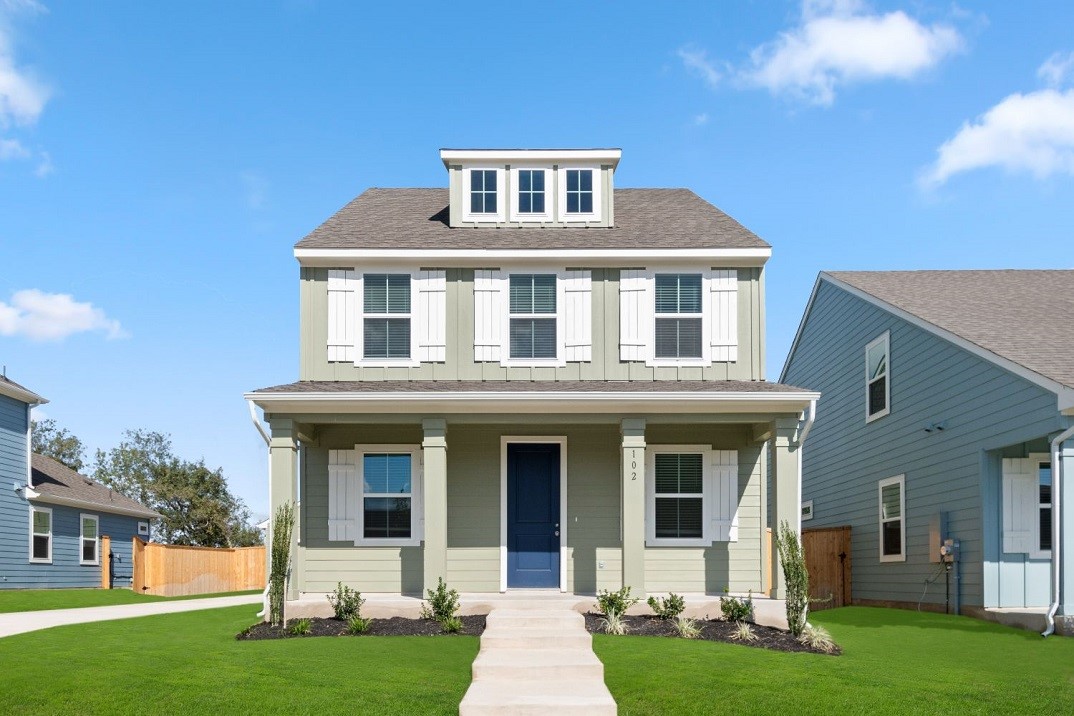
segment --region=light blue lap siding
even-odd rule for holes
[[[0,394],[0,588],[13,586],[24,574],[27,565],[28,545],[28,507],[21,493],[15,491],[15,485],[25,485],[27,479],[28,449],[26,440],[27,428],[27,404]]]
[[[930,561],[929,523],[934,513],[948,511],[951,531],[962,541],[962,600],[964,605],[997,605],[1001,590],[1007,598],[1035,599],[1035,586],[1024,583],[1039,571],[1033,563],[1012,570],[1009,562],[1030,562],[1020,555],[1001,555],[1005,564],[999,570],[999,449],[1024,453],[1030,444],[1060,427],[1055,395],[822,280],[782,381],[822,392],[817,420],[803,452],[803,500],[813,500],[814,518],[803,527],[852,525],[853,597],[859,599],[918,602],[926,579],[938,566]],[[905,562],[879,563],[877,481],[904,473],[907,529]],[[885,331],[890,331],[891,414],[866,424],[864,347]],[[943,604],[944,580],[942,575],[924,598],[928,602]],[[946,430],[926,432],[925,425],[945,421]]]

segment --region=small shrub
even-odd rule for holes
[[[347,620],[347,633],[354,635],[364,633],[368,630],[371,620],[356,615]]]
[[[694,639],[699,637],[701,633],[697,620],[681,616],[677,616],[674,621],[675,629],[680,637],[686,639]]]
[[[790,527],[789,522],[783,521],[780,526],[776,541],[780,561],[786,585],[786,613],[789,630],[796,638],[801,635],[806,625],[809,601],[809,583],[808,572],[798,533]]]
[[[311,628],[311,620],[307,618],[303,618],[295,621],[288,627],[288,631],[293,635],[298,636],[310,634]]]
[[[728,596],[720,598],[720,604],[724,619],[728,621],[743,622],[752,622],[754,619],[754,609],[752,601],[752,591],[746,598],[742,599]]]
[[[831,653],[835,651],[836,646],[829,633],[823,627],[807,624],[798,638],[799,642],[813,649],[821,651],[825,653]]]
[[[360,608],[366,601],[361,597],[361,593],[339,582],[334,593],[329,594],[327,598],[333,609],[335,618],[344,621],[360,616]]]
[[[462,630],[464,625],[460,618],[453,616],[441,621],[441,626],[444,633],[460,633]]]
[[[649,597],[647,603],[656,615],[663,619],[674,619],[680,616],[685,608],[684,597],[670,592],[666,599],[655,597]]]
[[[600,620],[601,628],[606,634],[613,635],[626,635],[627,629],[622,613],[615,611],[606,612],[606,616]]]
[[[757,636],[748,622],[742,621],[736,622],[735,630],[731,633],[730,638],[734,640],[747,643],[756,641],[758,637]]]
[[[612,614],[621,615],[625,613],[627,609],[639,602],[640,598],[630,596],[631,587],[627,586],[619,590],[613,592],[608,590],[603,590],[598,593],[596,607],[600,613],[606,616],[611,616]]]
[[[422,605],[420,614],[422,618],[434,620],[442,624],[446,621],[456,616],[459,610],[459,595],[457,590],[447,588],[443,578],[439,578],[436,590],[427,589],[427,605]]]

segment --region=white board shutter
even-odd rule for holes
[[[709,276],[710,294],[709,308],[711,356],[712,362],[736,362],[738,358],[738,300],[738,284],[737,269],[720,269],[711,271]]]
[[[446,362],[446,279],[444,270],[422,270],[416,273],[414,281],[417,299],[414,316],[416,323],[416,359],[420,362]]]
[[[649,279],[645,270],[621,270],[620,275],[620,361],[648,361],[650,354],[650,337],[654,320],[652,301],[648,299],[649,289]]]
[[[357,538],[358,528],[357,512],[359,507],[358,474],[356,460],[356,452],[352,450],[329,450],[328,538],[331,541],[353,541]]]
[[[498,270],[476,270],[474,281],[474,362],[500,361],[503,352],[505,317],[505,289],[506,279],[503,272]]]
[[[739,506],[737,450],[715,450],[712,454],[712,537],[714,542],[737,542],[739,521],[738,516]]]
[[[330,269],[328,273],[327,342],[328,362],[353,362],[356,356],[357,306],[357,271],[353,269]]]
[[[1033,469],[1033,461],[1029,459],[1013,458],[1003,458],[1002,471],[1003,553],[1030,553],[1033,549],[1034,521],[1037,517],[1038,503],[1037,478]]]
[[[565,307],[564,311],[566,362],[590,362],[592,358],[592,280],[590,271],[578,270],[565,272],[562,277],[565,291]]]

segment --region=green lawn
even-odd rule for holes
[[[235,641],[234,634],[255,621],[255,605],[62,627],[0,639],[0,663],[9,665],[0,681],[0,714],[322,714],[455,714],[470,680],[470,666],[478,650],[477,637],[328,637],[265,641]]]
[[[259,594],[261,590],[228,593],[170,597],[153,596],[136,594],[127,589],[38,589],[34,590],[0,590],[0,613],[105,606],[124,604],[137,604],[161,601],[192,599],[249,594]]]
[[[1036,633],[1012,629],[969,618],[887,609],[851,607],[815,613],[811,620],[826,627],[845,651],[841,657],[782,653],[719,643],[636,637],[595,636],[594,647],[606,668],[606,681],[619,706],[619,714],[800,713],[939,714],[1074,714],[1074,638],[1052,637],[1044,639]]]

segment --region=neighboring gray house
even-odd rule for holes
[[[300,288],[300,381],[249,393],[270,426],[270,505],[300,502],[290,597],[328,592],[340,581],[366,592],[418,594],[441,578],[465,593],[544,588],[581,593],[629,585],[635,593],[761,591],[767,586],[771,558],[764,537],[768,502],[777,518],[797,523],[799,512],[798,434],[816,393],[764,381],[764,266],[772,251],[767,243],[688,189],[613,189],[619,149],[585,150],[441,150],[448,189],[368,189],[295,246]],[[767,446],[772,446],[773,489],[766,492]]]
[[[987,609],[1012,609],[1040,613],[1051,603],[1056,550],[1062,558],[1061,615],[1074,616],[1074,482],[1074,439],[1061,444],[1060,464],[1052,464],[1049,442],[1074,425],[1074,270],[1023,271],[832,272],[819,275],[780,379],[822,392],[818,416],[803,454],[803,506],[810,519],[804,527],[852,525],[852,581],[854,602],[915,606],[939,565],[940,536],[959,541],[962,611],[978,614]],[[1068,527],[1062,532],[1054,527],[1053,483],[1065,477],[1060,505]],[[943,608],[945,592],[943,576],[924,595],[925,604]]]
[[[150,534],[150,521],[160,515],[48,457],[30,453],[30,411],[32,407],[46,403],[45,399],[3,376],[0,380],[0,589],[104,586],[130,587],[132,575],[132,538],[137,535],[148,541]],[[111,545],[106,554],[104,544]]]

